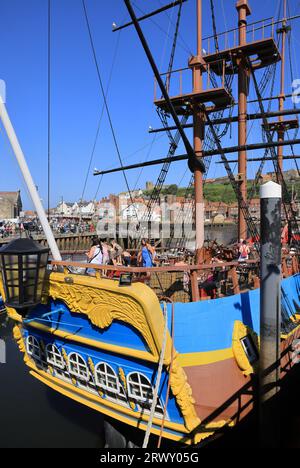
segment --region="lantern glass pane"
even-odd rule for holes
[[[17,309],[24,309],[24,313],[29,308],[39,303],[41,299],[42,290],[47,266],[48,256],[49,249],[40,248],[33,240],[27,239],[16,239],[0,249],[0,254],[2,266],[2,270],[3,284],[5,288],[6,304]]]
[[[31,254],[29,255],[23,255],[22,258],[23,290],[23,299],[24,303],[35,302],[35,294],[38,266],[38,254]]]
[[[3,266],[5,270],[6,278],[6,283],[4,280],[4,284],[6,285],[6,290],[7,300],[15,302],[19,302],[19,278],[18,259],[18,255],[8,255],[3,258]]]
[[[38,273],[37,284],[37,288],[36,293],[38,301],[42,294],[43,285],[45,276],[48,259],[48,252],[44,253],[40,256],[40,264]]]

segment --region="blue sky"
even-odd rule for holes
[[[81,197],[86,173],[103,104],[83,13],[82,0],[52,0],[51,65],[51,174],[51,205],[55,206],[62,196],[69,201],[75,201]],[[0,78],[5,80],[7,88],[7,107],[42,199],[46,202],[47,192],[47,0],[1,0],[0,5],[0,55],[1,59]],[[112,22],[121,24],[129,18],[122,0],[85,0],[89,15],[102,76],[106,88],[108,82],[114,56],[115,61],[108,93],[108,101],[122,158],[125,164],[166,156],[168,148],[168,139],[159,134],[153,144],[153,135],[148,134],[148,126],[159,126],[153,102],[153,76],[134,29],[130,28],[119,33],[111,33]],[[142,25],[160,70],[165,72],[168,64],[177,10],[162,14],[153,21],[145,21]],[[94,198],[99,179],[91,174],[94,167],[100,169],[118,166],[118,159],[105,113],[101,125],[99,137],[85,194],[85,199]],[[23,181],[6,140],[1,132],[0,137],[0,156],[2,161],[0,175],[0,190],[13,190],[21,188],[25,209],[32,207]],[[195,23],[194,19],[195,1],[189,0],[184,5],[178,46],[174,68],[186,67],[188,56],[195,51]],[[235,27],[237,23],[235,0],[215,0],[217,29],[221,31]],[[277,15],[280,0],[249,0],[253,13],[248,22]],[[98,197],[126,189],[122,173],[105,176],[102,181]],[[144,186],[146,180],[156,180],[160,167],[153,167],[144,170],[141,175],[139,170],[128,172],[129,186]],[[190,176],[185,163],[174,163],[167,179],[167,183],[188,184]],[[212,32],[209,0],[203,0],[203,34],[208,36]],[[154,0],[150,2],[135,0],[135,6],[148,12],[168,2],[163,0]],[[300,43],[299,20],[293,22],[293,53],[295,57]],[[255,123],[249,134],[248,142],[261,141],[259,125]],[[300,13],[300,0],[288,0],[291,15]],[[224,171],[220,165],[212,164],[208,177],[223,175]],[[223,141],[224,146],[237,144],[236,132],[233,127],[231,139],[229,133]],[[291,93],[289,70],[287,66],[286,92]],[[299,66],[294,60],[294,78],[299,78]],[[254,177],[256,166],[249,164],[249,177]],[[253,152],[248,156],[259,156],[262,152]],[[258,108],[252,105],[248,110],[252,112]],[[293,105],[288,99],[286,107]],[[292,165],[286,162],[286,169]],[[179,148],[178,155],[184,150]],[[255,97],[252,90],[250,97]],[[275,84],[278,90],[278,79]]]

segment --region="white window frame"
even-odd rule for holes
[[[240,341],[242,346],[248,360],[251,365],[255,363],[258,359],[258,355],[256,347],[250,335],[247,335],[240,339]]]
[[[120,383],[117,375],[115,371],[108,363],[104,362],[99,362],[95,367],[95,381],[96,383],[99,387],[112,393],[119,394],[120,392]],[[108,383],[110,378],[114,377],[117,388],[115,388],[111,387]],[[98,375],[98,371],[102,375],[105,381],[105,384],[99,380]],[[100,371],[98,367],[103,366],[105,367],[105,371]],[[108,368],[111,372],[109,373],[107,372]]]
[[[154,391],[151,382],[148,377],[144,374],[135,370],[127,375],[127,383],[128,393],[129,397],[142,402],[147,402],[152,403],[153,397],[153,393]],[[142,390],[138,396],[131,391],[131,385],[138,386],[140,390],[147,388],[147,389],[152,391],[152,396],[150,401],[149,401],[144,397],[140,395],[143,394]],[[130,382],[130,377],[134,374],[138,375],[138,382]],[[143,377],[148,383],[148,385],[141,382],[141,377]]]
[[[26,346],[27,354],[33,358],[37,359],[41,361],[42,361],[42,357],[40,344],[38,340],[35,336],[31,335],[28,335],[26,339]],[[38,349],[38,353],[37,354],[33,351],[30,351],[30,346],[33,347],[34,351],[36,349]],[[31,339],[33,342],[30,343]]]
[[[48,344],[46,347],[46,355],[47,363],[62,370],[65,368],[65,363],[63,357],[61,353],[55,344]],[[52,354],[52,359],[51,356],[50,358],[48,353]]]
[[[75,352],[71,352],[68,356],[68,369],[70,374],[75,377],[86,382],[90,381],[90,374],[88,366],[85,360],[79,353]],[[80,373],[74,372],[75,371],[71,369],[71,363],[76,364],[78,368],[84,368],[86,372],[86,375],[81,375]],[[72,356],[76,356],[76,360],[73,359]],[[79,359],[83,361],[84,362],[80,362]]]

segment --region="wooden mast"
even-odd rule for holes
[[[287,8],[287,2],[288,1],[284,0],[284,7],[282,27],[280,31],[282,35],[281,61],[281,73],[280,84],[279,107],[279,111],[283,111],[284,109],[285,93],[284,95],[285,81],[285,60],[286,42],[287,26],[286,28]],[[284,120],[283,116],[279,116],[278,123],[279,121],[278,134],[278,141],[283,143],[285,135]],[[283,146],[279,146],[277,155],[278,161],[278,166],[280,171],[284,170],[283,169]]]
[[[195,194],[195,215],[196,237],[196,263],[200,264],[202,261],[201,255],[204,239],[204,216],[203,193],[203,175],[199,168],[195,168],[194,176]],[[197,56],[192,58],[193,68],[193,92],[197,92],[199,93],[203,91],[203,79],[202,75],[203,71],[202,40],[202,0],[196,0],[197,33]],[[204,137],[205,119],[204,114],[197,105],[193,114],[193,126],[194,130],[193,139],[195,153],[198,158],[202,158],[203,143]]]
[[[243,55],[239,56],[238,75],[238,143],[239,147],[245,146],[247,141],[247,105],[248,87],[249,75]],[[239,30],[239,46],[244,46],[247,41],[247,16],[252,13],[248,4],[248,0],[238,0],[236,4],[239,18],[238,26]],[[238,153],[238,168],[241,196],[246,202],[247,198],[247,151],[241,148]],[[247,238],[247,225],[241,205],[239,206],[238,213],[238,240]]]

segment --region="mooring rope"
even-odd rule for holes
[[[168,370],[169,376],[166,396],[165,400],[164,411],[162,420],[161,425],[159,437],[157,445],[157,448],[160,448],[161,444],[164,426],[167,412],[167,408],[169,400],[170,393],[171,387],[171,377],[173,366],[175,351],[174,345],[175,331],[174,326],[175,328],[174,315],[175,309],[175,305],[172,299],[166,297],[165,300],[172,304],[171,326],[171,338],[172,342],[171,353],[171,360],[170,365]]]
[[[165,301],[164,304],[164,311],[165,323],[164,330],[162,347],[160,356],[158,369],[157,374],[156,382],[153,394],[153,398],[151,408],[150,414],[145,435],[143,443],[142,448],[147,448],[149,441],[150,434],[153,423],[154,416],[155,410],[157,403],[159,388],[161,380],[163,364],[164,360],[166,347],[167,337],[168,322],[167,311],[167,306]]]

